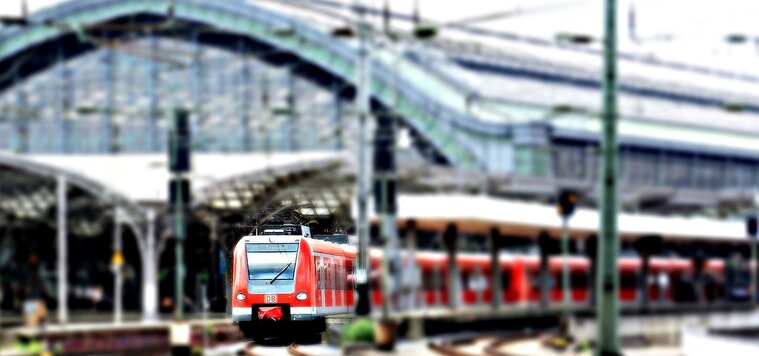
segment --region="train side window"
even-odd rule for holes
[[[471,278],[471,273],[467,271],[465,271],[461,273],[461,286],[462,286],[464,290],[470,290],[472,289],[470,284]]]
[[[326,265],[323,261],[320,265],[320,278],[321,290],[326,289],[326,280],[325,271]]]
[[[422,274],[423,274],[422,285],[423,283],[423,289],[426,290],[433,290],[435,289],[435,285],[434,280],[433,271],[424,270]]]
[[[329,290],[333,289],[332,270],[332,265],[331,263],[327,263],[326,274],[326,281],[327,281],[326,285],[326,289]]]
[[[433,279],[434,283],[434,289],[438,290],[442,290],[441,291],[445,289],[444,277],[444,272],[442,269],[438,269],[436,268],[433,273],[434,277]]]
[[[571,273],[570,277],[571,279],[571,284],[573,288],[578,289],[587,289],[589,281],[588,282],[588,277],[587,273],[579,271],[578,271]]]
[[[511,282],[511,275],[509,270],[502,270],[501,275],[501,280],[502,288],[505,289],[509,289]]]
[[[620,283],[620,287],[623,288],[637,288],[638,282],[637,276],[636,273],[628,272],[624,272],[621,274]]]
[[[322,285],[323,280],[322,275],[322,265],[319,261],[316,266],[317,284],[317,289],[320,290],[323,288]]]
[[[330,270],[332,283],[331,284],[331,289],[337,289],[336,269],[337,266],[338,265],[333,262],[331,265],[331,269]]]

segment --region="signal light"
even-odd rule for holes
[[[190,171],[190,160],[191,138],[189,117],[189,113],[185,110],[176,110],[173,125],[169,138],[169,168],[171,173],[181,173]]]
[[[559,194],[557,206],[557,210],[559,215],[565,218],[570,217],[574,213],[578,199],[578,195],[574,191],[568,190],[562,190]]]

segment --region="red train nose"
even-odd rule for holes
[[[283,312],[281,306],[277,306],[273,307],[262,307],[258,309],[258,320],[270,320],[277,321],[281,320],[283,316]]]

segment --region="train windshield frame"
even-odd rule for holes
[[[299,243],[250,243],[245,246],[247,263],[248,279],[252,281],[264,281],[273,283],[283,281],[293,281],[295,277],[295,271],[297,263],[299,247]]]

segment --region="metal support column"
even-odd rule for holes
[[[200,125],[206,120],[205,116],[203,112],[204,96],[204,78],[205,80],[204,66],[202,58],[203,54],[202,47],[199,43],[199,31],[194,29],[192,37],[194,49],[194,55],[195,59],[192,76],[192,85],[194,105],[193,110],[196,117],[196,122]]]
[[[419,288],[420,284],[419,271],[416,260],[416,247],[417,243],[416,234],[416,223],[413,219],[406,222],[405,237],[406,252],[405,275],[405,280],[407,301],[405,306],[407,310],[413,310],[419,306]]]
[[[122,322],[123,314],[123,276],[122,272],[123,260],[123,256],[121,218],[122,211],[117,207],[114,213],[113,247],[113,254],[111,262],[114,274],[114,322],[118,324]]]
[[[105,105],[102,113],[101,132],[101,139],[100,152],[105,153],[113,153],[119,151],[118,138],[113,119],[113,112],[115,104],[114,94],[114,88],[116,79],[115,70],[115,52],[111,49],[106,49],[104,54],[103,63],[104,67],[103,84],[106,90]]]
[[[142,277],[143,281],[142,292],[143,296],[142,307],[142,317],[144,322],[154,322],[158,320],[158,299],[157,270],[158,258],[156,254],[155,227],[155,212],[152,208],[147,211],[146,234],[146,238],[145,249],[142,255],[143,259]]]
[[[334,150],[339,151],[344,148],[343,138],[344,136],[343,132],[342,117],[342,101],[340,95],[340,84],[334,80],[332,84],[333,106],[333,136],[335,140]]]
[[[59,153],[68,152],[68,125],[66,121],[64,109],[64,101],[63,88],[65,81],[65,62],[63,48],[60,44],[58,50],[58,57],[56,65],[59,67],[56,70],[57,76],[54,88],[55,92],[54,98],[55,102],[54,107],[55,129],[54,133],[57,137],[54,142],[56,142],[55,150]]]
[[[68,282],[67,278],[68,274],[67,263],[68,254],[67,243],[67,178],[63,175],[57,176],[57,283],[58,320],[59,324],[64,324],[68,322],[68,309],[67,294]]]
[[[16,110],[13,122],[14,127],[12,131],[12,151],[18,153],[25,153],[29,151],[28,142],[29,112],[27,96],[26,92],[22,89],[21,84],[17,78],[14,81],[14,85],[16,92]]]
[[[458,241],[457,226],[450,223],[446,229],[443,237],[447,252],[448,274],[447,293],[448,291],[448,304],[451,309],[455,309],[458,308],[460,300],[460,289],[459,285],[460,281],[460,274],[457,261],[457,249]]]
[[[356,181],[357,187],[357,209],[356,230],[359,242],[358,255],[358,266],[356,274],[357,286],[357,292],[356,315],[363,316],[370,314],[369,285],[368,281],[369,265],[368,247],[369,243],[369,226],[368,211],[369,205],[372,161],[371,163],[372,136],[370,105],[370,55],[367,42],[369,28],[365,21],[365,16],[364,12],[356,8],[359,13],[359,21],[357,27],[357,32],[359,36],[359,46],[356,67],[356,103],[358,115],[357,129],[358,133],[357,152],[357,177]]]
[[[648,283],[650,267],[650,255],[646,253],[640,255],[641,259],[641,270],[638,283],[638,299],[642,308],[647,308],[649,303]]]
[[[238,54],[243,60],[240,76],[241,88],[242,89],[237,91],[241,100],[239,101],[241,136],[241,151],[248,152],[252,150],[251,140],[250,119],[251,110],[250,106],[254,101],[251,92],[251,76],[250,65],[245,45],[241,39],[238,44]]]
[[[157,152],[161,151],[158,135],[158,126],[157,122],[159,118],[159,106],[158,101],[160,80],[160,76],[158,64],[156,60],[150,60],[149,73],[148,89],[150,100],[150,111],[147,124],[148,148],[148,152]],[[151,52],[151,58],[157,58],[159,47],[158,41],[154,34],[150,33],[149,37]]]
[[[541,307],[546,308],[549,303],[549,281],[551,277],[549,269],[550,247],[552,243],[551,239],[546,232],[542,232],[538,237],[538,241],[540,257],[540,303]]]
[[[376,210],[380,220],[380,234],[384,242],[383,275],[383,307],[382,311],[383,319],[389,319],[390,313],[398,307],[394,304],[397,299],[399,287],[402,283],[402,276],[399,272],[401,261],[396,211],[397,185],[395,154],[395,121],[393,115],[378,115],[376,118],[378,122],[375,133],[373,161],[374,181],[374,191]]]
[[[569,259],[569,236],[568,217],[562,217],[562,236],[561,240],[562,254],[562,291],[564,306],[567,309],[571,303],[571,293],[572,289],[570,276]]]
[[[620,345],[618,331],[618,320],[619,316],[618,297],[619,281],[617,261],[619,246],[617,226],[618,200],[618,182],[617,99],[616,28],[616,0],[606,0],[605,5],[604,66],[603,84],[602,139],[602,163],[600,185],[600,226],[597,282],[596,293],[598,293],[597,302],[597,353],[601,355],[620,355]]]
[[[500,246],[501,240],[500,231],[496,228],[492,228],[490,234],[490,238],[489,242],[491,263],[491,285],[492,289],[491,303],[493,308],[497,310],[501,307],[503,300],[503,295],[502,272],[500,266]]]
[[[287,107],[288,111],[287,124],[284,126],[286,131],[285,136],[286,151],[295,151],[299,149],[298,144],[298,138],[296,133],[297,127],[297,112],[296,108],[297,82],[292,64],[288,70],[287,79]]]
[[[751,259],[749,263],[749,272],[751,290],[749,298],[749,303],[756,305],[757,303],[757,289],[759,286],[759,254],[758,250],[759,236],[750,236],[751,255]]]

